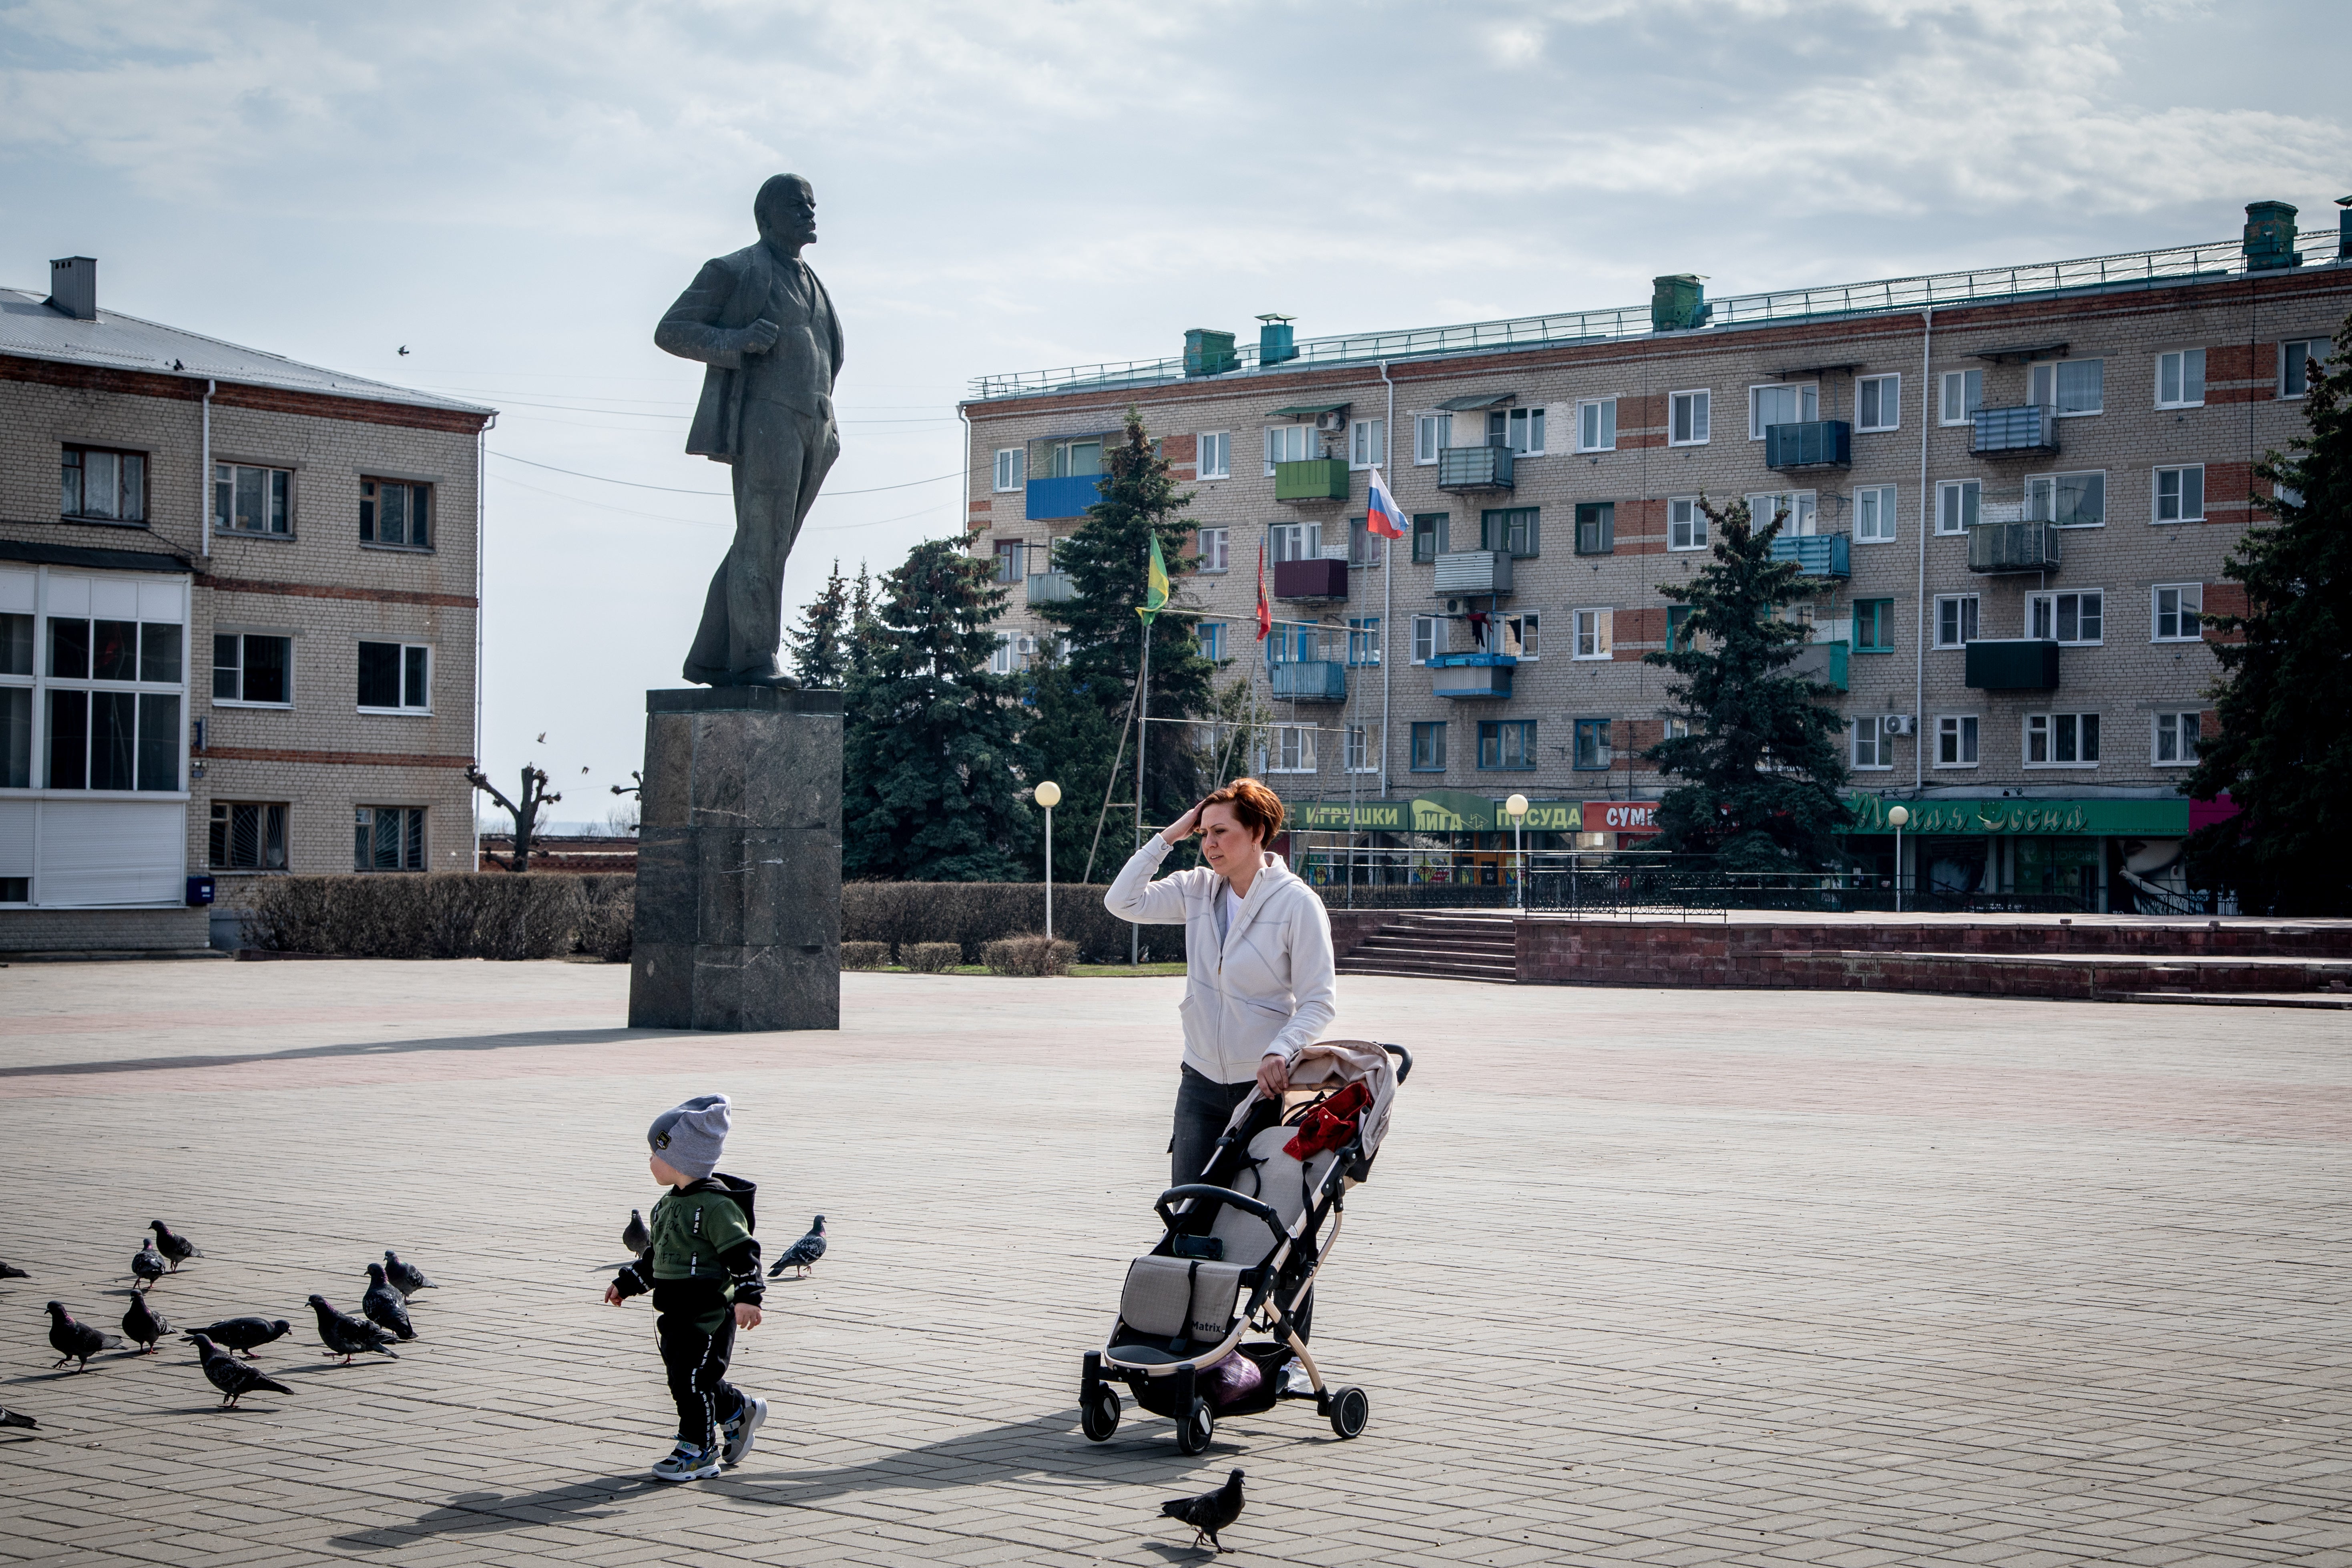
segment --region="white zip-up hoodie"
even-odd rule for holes
[[[1137,923],[1185,925],[1189,983],[1180,1008],[1184,1032],[1184,1062],[1219,1084],[1241,1083],[1254,1079],[1264,1056],[1279,1055],[1287,1061],[1328,1029],[1336,1014],[1335,963],[1328,914],[1320,899],[1276,856],[1267,851],[1237,914],[1220,938],[1219,910],[1230,889],[1226,879],[1205,866],[1150,879],[1172,847],[1155,833],[1122,868],[1106,893],[1105,905],[1112,914]]]

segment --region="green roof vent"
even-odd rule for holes
[[[1711,307],[1704,302],[1704,279],[1696,274],[1663,275],[1654,279],[1652,318],[1654,331],[1685,331],[1704,326],[1711,314]]]
[[[1190,377],[1219,374],[1236,369],[1235,338],[1233,332],[1194,328],[1186,331],[1183,361],[1185,376]]]
[[[1270,312],[1256,318],[1261,323],[1259,363],[1261,368],[1297,358],[1298,352],[1294,342],[1292,321],[1294,318]]]
[[[2242,247],[2248,271],[2286,268],[2300,265],[2303,258],[2294,249],[2296,206],[2280,202],[2259,202],[2247,205]]]

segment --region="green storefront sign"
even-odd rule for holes
[[[1354,803],[1300,803],[1288,806],[1291,826],[1303,831],[1346,832],[1356,832],[1454,833],[1507,831],[1514,826],[1499,800],[1463,791],[1433,788],[1407,800],[1370,800]],[[1521,826],[1527,832],[1571,832],[1580,830],[1582,805],[1580,801],[1532,801]]]
[[[1850,821],[1844,831],[1853,834],[1891,834],[1894,830],[1885,815],[1894,805],[1905,805],[1910,815],[1906,833],[1935,835],[2054,835],[2170,838],[2185,837],[2189,831],[2188,799],[2032,800],[1994,798],[1891,801],[1874,795],[1848,795]]]

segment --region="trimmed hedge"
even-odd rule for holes
[[[853,882],[844,884],[843,939],[882,942],[900,952],[910,943],[950,941],[960,945],[964,963],[982,963],[982,946],[994,941],[1045,930],[1044,886],[1038,883],[979,883]],[[1054,923],[1055,939],[1074,942],[1080,962],[1123,963],[1129,960],[1130,926],[1104,909],[1105,885],[1055,884]],[[1149,924],[1141,928],[1142,958],[1147,962],[1181,962],[1185,955],[1182,926]]]
[[[953,942],[917,942],[906,944],[901,951],[901,957],[905,967],[913,973],[943,973],[961,963],[962,955],[960,946]]]
[[[841,967],[845,971],[856,970],[863,971],[879,969],[888,963],[889,954],[887,945],[877,942],[845,942],[840,944]]]
[[[991,973],[999,975],[1042,977],[1066,975],[1076,954],[1076,944],[1057,938],[1050,941],[1041,934],[1030,933],[1000,940],[982,944],[982,962]]]
[[[424,876],[299,876],[262,879],[251,888],[244,928],[251,944],[268,950],[362,958],[535,960],[584,951],[618,962],[629,956],[635,878],[620,875],[436,873]]]

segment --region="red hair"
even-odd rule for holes
[[[1200,803],[1200,812],[1204,818],[1207,807],[1222,805],[1229,807],[1241,828],[1255,835],[1261,846],[1268,845],[1281,830],[1286,816],[1281,800],[1269,787],[1255,778],[1243,777],[1216,789]]]

